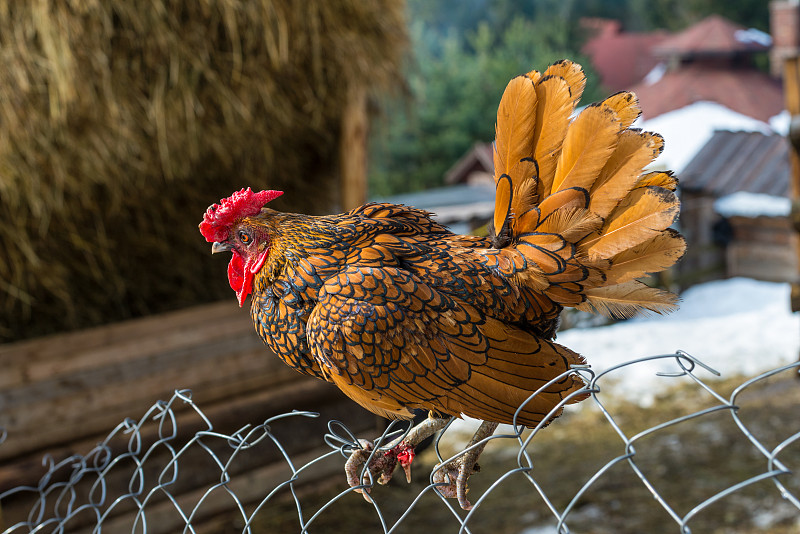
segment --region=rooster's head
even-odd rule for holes
[[[270,239],[264,226],[258,224],[254,217],[260,213],[265,204],[283,194],[281,191],[267,190],[255,193],[249,187],[239,191],[209,207],[199,225],[200,231],[207,241],[212,243],[212,253],[228,251],[233,253],[228,268],[228,277],[230,285],[236,293],[240,307],[252,291],[254,275],[262,268],[268,256],[270,248]]]

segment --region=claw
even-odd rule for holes
[[[472,509],[472,505],[465,495],[469,492],[468,481],[470,475],[480,470],[476,463],[469,461],[467,454],[453,461],[438,468],[434,475],[434,483],[437,484],[437,490],[443,497],[456,499],[462,509],[467,510]]]
[[[473,473],[478,472],[480,468],[477,463],[479,457],[485,447],[486,443],[478,444],[493,434],[497,427],[497,423],[483,422],[467,446],[467,450],[454,460],[446,464],[439,466],[434,474],[434,483],[439,484],[436,489],[443,496],[447,498],[456,498],[461,508],[465,510],[472,510],[472,505],[466,497],[468,490],[468,479]]]
[[[372,501],[368,496],[370,488],[357,488],[356,486],[362,485],[362,481],[359,480],[359,474],[361,470],[361,466],[365,464],[371,453],[373,448],[373,444],[366,440],[359,440],[361,448],[354,450],[345,465],[345,469],[348,485],[354,488],[354,491],[363,495],[368,502]],[[369,484],[368,478],[364,483]]]

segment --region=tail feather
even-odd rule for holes
[[[651,273],[658,273],[668,268],[676,262],[685,252],[686,244],[684,238],[676,231],[669,229],[667,231],[660,233],[640,244],[617,254],[611,258],[611,266],[606,272],[606,283],[611,284],[619,284],[645,276]]]
[[[637,245],[667,230],[677,217],[679,212],[679,204],[674,193],[662,188],[650,186],[636,189],[626,196],[609,216],[596,237],[590,235],[580,243],[580,248],[593,257],[608,258]]]
[[[568,83],[563,77],[547,76],[541,78],[536,85],[536,90],[539,104],[536,111],[536,122],[534,130],[534,152],[533,156],[539,167],[538,195],[540,199],[546,197],[551,191],[556,168],[562,145],[569,123],[569,118],[574,109],[574,103]]]
[[[589,190],[616,147],[619,138],[620,126],[616,113],[610,107],[594,105],[583,110],[569,127],[561,152],[552,185],[552,191],[555,192],[572,187],[580,187]]]
[[[603,101],[602,104],[609,107],[615,111],[621,123],[621,128],[629,128],[641,114],[641,109],[634,93],[623,91],[610,96]]]
[[[606,218],[611,212],[636,184],[640,177],[641,170],[655,158],[663,150],[663,140],[660,135],[634,130],[625,130],[620,133],[617,146],[599,173],[591,189],[591,210],[601,217]]]
[[[678,183],[678,180],[673,175],[671,171],[664,172],[652,172],[642,175],[636,183],[635,187],[641,187],[652,186],[661,187],[672,191],[676,191]]]
[[[549,66],[544,72],[544,76],[555,76],[563,78],[569,87],[571,96],[573,110],[583,94],[586,82],[585,76],[580,65],[568,60],[560,60]]]
[[[672,294],[642,285],[637,278],[669,268],[683,254],[686,242],[670,228],[679,213],[679,202],[674,192],[678,181],[668,172],[642,172],[663,150],[663,139],[657,134],[630,128],[642,111],[633,92],[620,92],[582,110],[574,119],[570,119],[586,83],[580,65],[562,60],[541,73],[533,71],[512,81],[503,96],[498,113],[495,168],[497,190],[494,229],[508,231],[499,246],[514,247],[537,266],[537,287],[555,302],[615,316],[629,316],[641,309],[662,313],[674,308],[676,299]]]
[[[586,290],[585,294],[587,299],[575,308],[584,311],[593,311],[611,317],[619,319],[632,317],[643,310],[662,314],[677,310],[677,295],[646,285],[639,281],[633,280],[621,284],[599,287]]]
[[[518,186],[527,182],[526,169],[521,168],[519,164],[523,159],[529,157],[533,150],[535,119],[537,107],[537,93],[533,82],[525,76],[518,76],[509,83],[503,95],[497,114],[495,151],[494,152],[494,165],[496,173],[496,194],[494,226],[500,232],[512,209],[511,202],[514,184]]]
[[[496,142],[494,156],[495,169],[499,176],[503,174],[509,174],[512,168],[523,158],[530,156],[533,150],[535,119],[537,108],[537,91],[532,81],[524,76],[518,76],[510,81],[501,100],[497,115],[496,132]]]

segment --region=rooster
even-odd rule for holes
[[[472,441],[471,450],[452,465],[439,466],[435,475],[440,491],[468,510],[467,479],[475,468],[482,446],[500,422],[533,427],[550,423],[566,405],[586,398],[585,384],[572,368],[585,364],[584,357],[554,342],[560,313],[565,306],[625,318],[642,311],[664,313],[676,308],[676,295],[646,285],[637,279],[667,269],[682,256],[686,242],[671,226],[679,212],[675,178],[668,172],[642,172],[662,152],[662,137],[630,127],[641,112],[634,94],[622,91],[573,115],[586,81],[579,65],[563,59],[541,73],[536,70],[510,80],[498,108],[494,151],[495,209],[487,237],[454,234],[434,220],[431,213],[405,206],[373,202],[341,215],[313,216],[279,212],[264,206],[282,192],[244,189],[208,208],[199,229],[215,252],[232,252],[227,276],[241,307],[252,294],[250,312],[259,336],[285,363],[301,372],[332,383],[363,408],[390,419],[410,419],[418,409],[430,412],[430,417],[381,456],[374,456],[365,482],[356,472],[367,454],[354,453],[346,468],[350,485],[366,491],[374,474],[385,484],[399,463],[408,475],[416,444],[443,427],[449,416],[469,416],[484,421]]]

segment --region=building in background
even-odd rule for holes
[[[789,218],[790,188],[789,144],[783,135],[755,132],[718,131],[686,166],[680,176],[681,214],[679,222],[682,232],[690,245],[678,268],[683,283],[690,284],[723,277],[744,276],[762,280],[786,282],[794,279],[798,270],[797,257],[791,246],[792,225]]]

